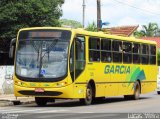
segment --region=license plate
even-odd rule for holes
[[[44,89],[42,88],[37,88],[36,87],[35,92],[44,92]]]

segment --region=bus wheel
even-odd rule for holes
[[[158,92],[156,93],[160,95],[160,91],[156,91]]]
[[[134,84],[134,94],[132,95],[124,95],[124,99],[127,100],[138,100],[140,96],[140,85],[138,81],[137,80]]]
[[[93,90],[90,84],[88,84],[86,91],[86,97],[84,99],[80,99],[80,101],[82,104],[89,105],[92,103],[93,97]]]
[[[140,96],[140,85],[138,81],[137,80],[134,84],[134,94],[132,96],[133,101],[134,100],[138,100]]]
[[[46,105],[48,100],[46,99],[48,98],[39,97],[35,97],[35,101],[38,106],[45,106]]]
[[[131,100],[131,95],[124,95],[124,99],[127,100]]]
[[[105,99],[107,98],[103,97],[97,97],[93,99],[94,103],[100,103],[105,102]]]

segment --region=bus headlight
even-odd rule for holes
[[[68,82],[60,82],[62,83],[57,83],[56,87],[62,87],[68,84],[66,83]]]
[[[15,81],[15,85],[21,86],[25,87],[25,83],[19,81]]]

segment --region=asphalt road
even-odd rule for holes
[[[65,101],[60,100],[53,104],[51,103],[44,107],[38,107],[35,103],[31,104],[14,106],[2,107],[0,107],[0,119],[7,119],[7,117],[17,119],[87,119],[95,119],[99,118],[104,119],[108,119],[106,118],[113,119],[126,119],[135,117],[144,118],[150,117],[155,118],[160,118],[160,95],[157,95],[156,91],[151,93],[142,95],[140,96],[142,97],[138,100],[126,100],[125,101],[123,97],[109,97],[105,100],[101,102],[98,102],[95,104],[87,106],[82,105],[76,100],[63,100]]]

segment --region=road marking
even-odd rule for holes
[[[27,110],[29,109],[25,109],[21,108],[23,109],[19,109],[9,110],[2,110],[3,113],[27,113],[28,112],[37,113],[42,110],[45,110],[43,109],[31,109]]]
[[[77,114],[73,113],[61,113],[63,114],[59,113],[58,114],[58,115],[53,114],[55,115],[52,114],[48,115],[43,114],[45,115],[36,116],[36,118],[40,119],[44,119],[52,117],[56,118],[57,117],[64,117],[62,118],[70,117]],[[56,114],[57,114],[57,113],[56,112]]]
[[[105,113],[101,114],[101,113],[98,114],[94,113],[96,114],[90,113],[86,114],[88,113],[83,114],[77,113],[79,114],[75,113],[72,113],[75,115],[71,116],[67,116],[63,115],[65,118],[66,119],[76,119],[74,118],[79,119],[95,119],[100,118],[111,117],[115,116],[114,117],[118,115],[119,114],[103,114]],[[58,117],[58,116],[57,115],[57,117]]]
[[[65,110],[61,109],[63,110],[60,109],[58,110],[43,110],[39,112],[36,113],[54,113],[57,112],[55,113],[59,112],[57,113],[61,112],[65,112],[69,110]]]
[[[9,111],[7,112],[19,110],[21,109],[8,109],[10,108],[7,109],[3,110],[5,109],[1,110],[0,111],[1,113],[5,112]]]

